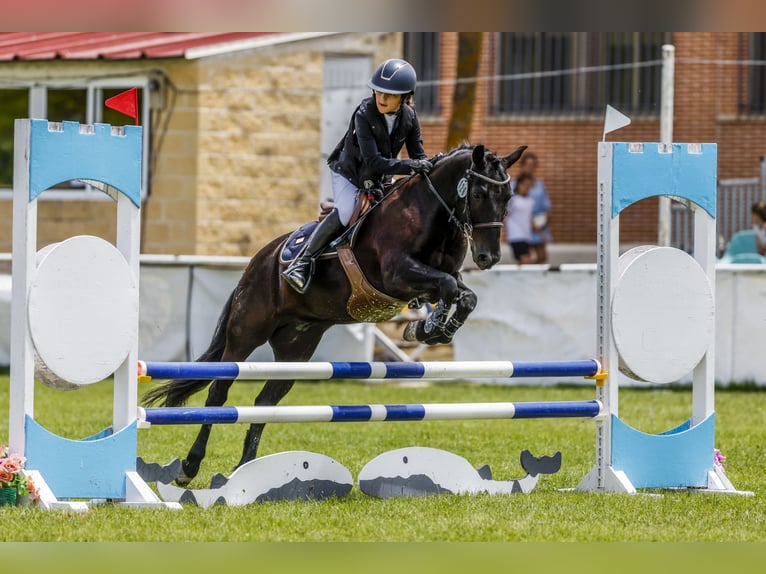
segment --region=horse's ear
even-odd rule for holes
[[[475,146],[473,150],[472,157],[473,165],[478,169],[483,169],[485,161],[485,146],[482,144],[480,144]]]
[[[506,170],[516,162],[521,156],[528,146],[519,146],[515,151],[501,159],[501,161]]]

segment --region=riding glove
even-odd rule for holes
[[[425,159],[420,159],[418,160],[408,160],[408,166],[412,169],[414,173],[422,173],[426,174],[430,172],[433,167],[432,163]]]

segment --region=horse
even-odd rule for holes
[[[470,246],[473,261],[480,270],[489,269],[500,260],[501,228],[512,191],[507,170],[520,158],[527,146],[521,146],[503,158],[481,145],[472,146],[465,144],[431,159],[433,168],[430,174],[415,174],[397,179],[380,201],[367,211],[348,231],[356,260],[372,291],[387,295],[389,300],[416,308],[428,302],[434,309],[426,318],[408,323],[403,337],[429,344],[448,343],[476,306],[477,296],[464,283],[460,272]],[[348,311],[353,288],[338,257],[318,257],[311,286],[304,295],[297,294],[279,275],[288,263],[280,256],[291,234],[285,234],[272,240],[252,257],[224,306],[207,350],[195,360],[201,362],[243,362],[256,348],[268,342],[273,351],[275,361],[301,362],[310,360],[325,331],[334,325],[381,320],[374,310],[369,316]],[[220,406],[225,403],[232,380],[170,380],[148,391],[141,400],[144,405],[178,406],[209,385],[205,406]],[[177,474],[176,483],[185,486],[198,474],[213,425],[203,424]],[[295,381],[267,380],[254,401],[255,405],[276,405],[291,389]],[[256,458],[265,424],[251,424],[247,430],[238,467]]]

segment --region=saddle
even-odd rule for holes
[[[352,291],[347,304],[347,310],[354,319],[361,322],[379,322],[386,321],[396,316],[407,303],[384,294],[371,285],[360,268],[352,249],[359,229],[364,220],[363,215],[372,207],[368,194],[360,194],[348,226],[350,233],[339,243],[333,242],[319,255],[318,259],[338,258],[349,281]],[[304,224],[288,237],[280,254],[280,262],[288,264],[299,255],[317,224],[329,214],[333,207],[332,202],[321,202],[319,220]]]

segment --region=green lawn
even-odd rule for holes
[[[319,502],[288,502],[202,509],[186,505],[182,511],[125,509],[115,506],[94,507],[88,513],[50,512],[27,508],[3,508],[0,515],[12,518],[14,527],[0,530],[0,541],[141,542],[356,541],[395,542],[640,541],[766,541],[766,504],[764,497],[766,458],[766,391],[741,389],[717,392],[717,445],[727,457],[727,474],[737,488],[756,492],[754,497],[667,492],[660,496],[603,495],[560,491],[575,486],[594,464],[594,422],[579,420],[536,420],[314,424],[272,424],[265,432],[260,455],[289,450],[307,450],[329,455],[347,467],[355,478],[364,464],[386,450],[417,445],[445,449],[465,457],[476,467],[489,463],[497,480],[523,476],[518,460],[520,451],[527,448],[537,455],[563,453],[562,469],[555,475],[541,477],[536,489],[529,495],[481,496],[447,496],[416,499],[380,500],[365,496],[356,487],[348,497]],[[447,383],[413,385],[349,382],[324,382],[298,384],[282,404],[330,404],[576,400],[593,398],[591,387],[537,388]],[[38,386],[35,395],[36,418],[49,430],[72,439],[90,435],[110,424],[112,383],[106,382],[67,393]],[[646,433],[669,429],[689,416],[692,396],[689,390],[624,390],[620,392],[620,417]],[[192,487],[204,489],[215,472],[229,473],[239,457],[245,428],[239,424],[215,427],[202,470]],[[196,433],[197,427],[175,426],[140,430],[138,451],[146,460],[163,463],[184,456]],[[250,405],[260,384],[243,382],[233,385],[229,404]],[[8,372],[0,373],[0,425],[7,430]],[[195,397],[194,405],[203,403],[205,392]]]

